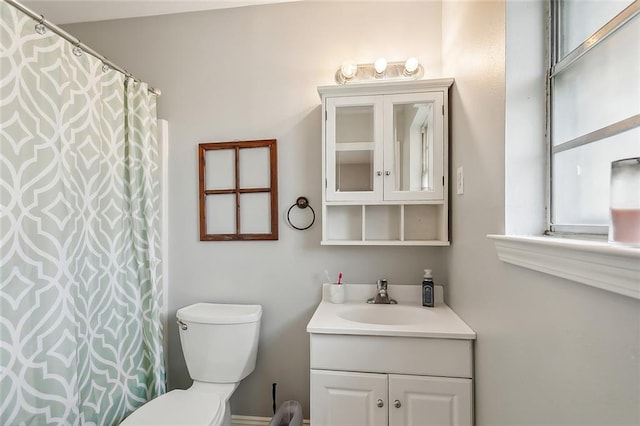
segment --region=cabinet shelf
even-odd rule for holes
[[[431,240],[411,240],[399,241],[377,240],[370,240],[366,241],[360,240],[331,240],[329,241],[322,241],[320,245],[331,246],[369,246],[367,245],[374,246],[448,246],[451,244],[447,241]]]
[[[322,245],[384,245],[443,246],[449,245],[448,235],[446,231],[447,215],[444,204],[386,204],[340,204],[324,205],[323,210],[323,220],[325,224],[323,231]]]
[[[397,201],[386,201],[382,200],[380,201],[368,201],[364,202],[342,201],[326,201],[325,204],[327,206],[358,206],[389,205],[431,205],[444,205],[446,201],[442,200],[430,200],[424,201],[408,200],[399,202]]]
[[[374,149],[374,142],[337,142],[335,150],[340,152],[347,151],[370,151]]]

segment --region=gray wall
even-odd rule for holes
[[[640,425],[640,303],[636,300],[499,262],[493,244],[485,235],[505,232],[505,54],[523,39],[536,36],[521,22],[510,22],[511,33],[505,37],[505,4],[501,2],[443,2],[443,72],[456,78],[452,102],[452,171],[462,164],[465,174],[465,195],[452,197],[452,246],[445,252],[449,278],[446,294],[448,302],[478,334],[476,348],[476,416],[478,425]],[[510,130],[511,139],[506,142],[512,150],[530,138],[529,133],[540,134],[533,116],[530,121],[520,127],[521,138],[515,128]],[[536,7],[524,12],[524,18],[537,16],[539,29],[544,25],[544,14]],[[531,69],[516,69],[509,72],[531,75]],[[519,187],[520,192],[528,191],[529,185]],[[531,2],[529,6],[540,6],[542,2]],[[509,18],[523,18],[517,14],[509,14]],[[529,7],[519,2],[513,2],[520,7]],[[539,155],[533,148],[530,156]]]
[[[420,283],[423,268],[433,268],[436,281],[446,281],[442,248],[320,247],[320,218],[310,231],[298,232],[287,226],[283,216],[299,195],[306,195],[319,215],[321,211],[321,132],[320,101],[315,87],[332,83],[335,71],[346,58],[362,63],[384,55],[390,62],[416,55],[424,65],[426,77],[441,77],[441,5],[437,2],[383,2],[363,3],[305,2],[65,26],[72,34],[160,90],[159,117],[169,120],[169,200],[170,204],[169,313],[171,319],[179,307],[200,301],[261,303],[264,310],[256,371],[241,383],[232,400],[234,414],[270,416],[271,412],[271,382],[278,382],[279,400],[292,399],[301,400],[308,418],[309,357],[308,338],[305,327],[319,301],[325,268],[335,277],[342,270],[347,282],[372,283],[379,277],[387,277],[390,283]],[[200,142],[277,137],[280,208],[280,240],[275,242],[198,242],[196,145]],[[169,387],[185,388],[190,385],[173,320],[169,324]]]
[[[345,272],[348,282],[371,282],[384,274],[393,282],[419,282],[423,267],[434,267],[436,281],[447,282],[447,300],[478,334],[476,349],[476,412],[478,425],[640,425],[640,304],[635,300],[499,262],[494,247],[485,234],[505,232],[505,42],[505,6],[504,2],[458,1],[440,3],[303,3],[67,26],[71,33],[163,91],[159,104],[160,116],[170,121],[170,226],[171,240],[169,309],[172,316],[178,307],[197,301],[262,303],[265,311],[256,371],[240,386],[233,400],[235,414],[270,415],[270,383],[279,382],[280,399],[301,399],[308,414],[308,341],[304,328],[317,302],[324,269]],[[417,54],[426,65],[427,77],[456,77],[452,98],[452,170],[463,164],[465,172],[465,195],[452,197],[452,247],[447,249],[319,247],[320,227],[304,232],[293,231],[282,222],[279,242],[243,243],[201,243],[197,241],[196,150],[197,142],[276,137],[279,142],[280,210],[283,214],[298,195],[308,195],[314,207],[320,208],[320,116],[316,85],[331,83],[334,71],[345,58],[367,63],[381,54],[392,60]],[[189,383],[174,329],[170,334],[171,387],[186,387]]]

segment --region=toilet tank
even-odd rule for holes
[[[262,309],[261,305],[245,305],[202,303],[197,303],[178,310],[176,315],[178,319],[181,344],[186,364],[191,378],[198,381],[213,383],[235,383],[240,381],[252,372],[255,366]]]

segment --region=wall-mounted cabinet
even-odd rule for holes
[[[441,79],[318,87],[323,107],[323,229],[322,244],[351,245],[448,245],[448,91],[453,79]]]

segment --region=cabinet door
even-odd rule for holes
[[[387,389],[387,374],[378,374],[317,370],[311,370],[311,404],[310,421],[313,426],[386,426],[388,418]]]
[[[444,160],[444,111],[443,107],[444,97],[443,92],[426,92],[420,93],[389,95],[384,97],[384,200],[444,200]]]
[[[467,379],[398,375],[389,375],[389,425],[394,426],[415,425],[432,426],[472,426],[472,379]]]
[[[355,201],[378,200],[382,199],[383,180],[382,175],[382,142],[383,124],[382,119],[383,105],[381,96],[359,96],[355,97],[345,97],[327,98],[326,103],[326,121],[325,125],[326,151],[326,201]]]

